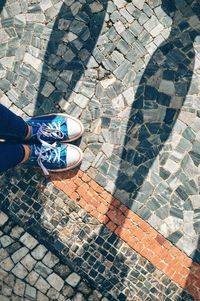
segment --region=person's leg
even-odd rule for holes
[[[27,124],[23,119],[12,112],[7,108],[4,106],[0,104],[0,138],[5,139],[20,139],[24,140],[27,136],[29,131],[29,128]]]
[[[14,167],[20,163],[21,161],[22,163],[27,155],[28,148],[27,150],[26,147],[21,144],[15,144],[4,142],[6,143],[0,143],[0,172],[2,172],[6,171],[10,168]]]

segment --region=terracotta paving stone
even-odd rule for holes
[[[71,178],[71,183],[69,179],[67,180],[69,186],[72,182],[72,187],[75,187],[73,183],[78,183],[81,185],[72,193],[76,194],[75,201],[78,194],[80,198],[78,204],[112,231],[123,240],[131,247],[144,257],[154,264],[158,269],[162,271],[171,279],[184,288],[187,283],[186,290],[196,298],[199,293],[198,281],[196,277],[200,277],[200,267],[197,263],[192,263],[191,259],[185,254],[170,243],[160,234],[142,219],[131,211],[118,200],[114,198],[105,191],[87,175],[84,176],[84,173],[77,173],[75,177]],[[59,188],[63,190],[66,194],[70,195],[66,186],[59,185]],[[195,274],[190,279],[190,284],[188,284],[186,280],[191,271]],[[105,198],[112,203],[106,205],[104,202]],[[53,179],[52,177],[52,181],[56,187],[58,182]],[[98,196],[98,203],[93,201],[95,200],[95,195]],[[87,183],[83,184],[83,179],[87,179]]]
[[[74,143],[82,148],[84,155],[80,169],[52,176],[53,186],[51,181],[23,167],[14,169],[0,176],[0,207],[12,218],[5,226],[5,235],[9,234],[13,220],[32,232],[33,236],[46,242],[49,248],[71,263],[84,279],[93,280],[93,289],[89,301],[131,301],[151,300],[180,301],[193,301],[192,295],[199,301],[200,257],[199,241],[200,235],[199,195],[200,137],[199,109],[200,105],[200,6],[197,0],[172,1],[156,0],[112,0],[67,1],[55,0],[42,1],[36,0],[2,0],[0,4],[1,21],[0,38],[0,102],[21,116],[27,117],[55,112],[64,112],[81,119],[85,128],[83,137]],[[90,292],[83,297],[79,292],[64,299],[88,299]],[[5,285],[5,299],[9,299],[9,289]],[[101,287],[102,296],[94,290]],[[63,301],[63,297],[47,297]],[[190,296],[181,288],[188,289]],[[3,245],[7,238],[2,238]],[[44,295],[37,298],[45,299]]]
[[[112,256],[112,254],[115,250],[112,244],[113,240],[112,236],[114,232],[118,235],[118,239],[117,243],[120,244],[123,242],[123,250],[128,248],[128,252],[125,256],[126,259],[131,249],[134,255],[133,259],[136,256],[140,256],[140,262],[135,268],[135,264],[128,259],[130,263],[130,267],[134,268],[138,271],[139,268],[143,269],[143,265],[142,262],[147,262],[145,258],[149,259],[148,264],[152,263],[150,270],[155,271],[156,267],[156,275],[162,275],[162,277],[167,283],[171,283],[169,279],[175,279],[179,284],[176,289],[179,288],[178,291],[180,291],[180,287],[188,288],[188,292],[194,296],[197,296],[197,291],[198,279],[195,275],[196,272],[198,276],[198,264],[193,264],[193,275],[189,281],[187,277],[183,279],[183,273],[187,273],[184,262],[178,260],[179,257],[172,256],[170,253],[170,247],[172,251],[174,247],[171,243],[166,244],[168,248],[164,249],[165,241],[163,244],[163,240],[155,240],[159,237],[157,232],[155,236],[155,231],[147,231],[149,226],[148,224],[144,228],[144,223],[142,223],[144,229],[140,228],[141,218],[133,215],[134,214],[128,215],[132,218],[128,218],[118,226],[111,221],[106,214],[101,214],[95,209],[89,214],[94,216],[92,223],[94,225],[94,229],[100,225],[102,230],[99,232],[103,231],[104,224],[107,228],[111,236],[106,242],[102,239],[101,235],[96,235],[95,242],[98,241],[100,249],[98,249],[106,253],[103,259],[104,268],[109,269],[118,268],[112,265],[112,261],[114,257],[118,261],[118,255]],[[72,224],[62,226],[62,219],[58,225],[60,230],[59,243],[55,241],[53,245],[59,248],[61,247],[60,243],[69,241],[70,245],[74,239],[73,232],[79,227],[83,229],[83,220],[79,222],[82,215],[85,211],[86,206],[90,205],[90,202],[84,200],[84,195],[80,197],[76,191],[72,193],[76,195],[74,198],[76,203],[73,203],[68,196],[64,202],[65,206],[61,205],[62,212],[66,206],[67,211],[64,214],[63,218],[72,219]],[[97,253],[98,248],[90,253],[91,243],[88,249],[87,244],[84,240],[84,245],[86,245],[83,249],[77,252],[77,257],[75,257],[76,262],[82,260],[80,256],[83,254],[85,262],[82,264],[80,272],[84,268],[87,263],[87,259],[91,260],[97,256],[97,261],[101,260],[102,254]],[[65,193],[56,189],[55,182],[51,187],[55,194],[59,195],[60,200],[64,200]],[[73,250],[77,248],[66,248],[63,254],[66,254],[67,258],[73,255],[70,259],[74,258]],[[119,210],[120,206],[118,202],[116,202],[112,209],[116,217],[116,212],[120,212],[120,216],[124,214]],[[141,233],[145,233],[142,239],[136,237],[133,230],[140,229]],[[79,202],[83,209],[80,209],[79,218],[78,222],[74,220],[79,208]],[[94,269],[88,275],[94,275],[98,270]],[[112,249],[110,255],[107,255],[109,245]],[[91,224],[86,221],[84,225],[88,228]],[[72,213],[71,208],[67,209],[70,204],[75,211]],[[149,279],[153,279],[155,272],[152,273]],[[81,243],[80,236],[77,241],[78,245]],[[47,191],[48,198],[51,204],[49,192]],[[121,269],[125,268],[126,264],[122,264]],[[179,251],[175,252],[176,256],[180,255]],[[160,255],[160,249],[162,251],[163,259]],[[119,296],[112,300],[120,300]],[[90,260],[91,270],[93,264]],[[101,198],[101,194],[99,193],[99,201]],[[106,289],[108,295],[110,290]],[[116,292],[120,291],[119,286]],[[159,252],[155,252],[157,247]],[[171,300],[176,300],[174,296]],[[71,228],[74,223],[74,229]],[[122,225],[128,225],[128,228]],[[105,236],[108,237],[108,231]],[[152,237],[149,233],[153,233]],[[65,253],[69,249],[69,253]],[[174,286],[176,282],[172,282]],[[112,298],[110,294],[108,298]],[[34,224],[33,229],[36,228]],[[105,244],[105,251],[103,248]],[[90,242],[93,235],[90,238]],[[141,300],[138,295],[139,300]],[[65,190],[65,186],[63,186]],[[189,264],[188,260],[187,264]]]

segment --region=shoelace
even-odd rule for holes
[[[54,144],[43,147],[41,147],[41,148],[34,145],[34,152],[37,157],[38,155],[37,162],[38,164],[41,168],[44,174],[45,175],[49,175],[49,173],[45,166],[44,166],[42,161],[45,161],[51,163],[53,162],[54,163],[57,161],[59,163],[61,159],[60,157],[61,155],[61,150],[60,148],[56,148],[56,141]],[[49,154],[46,153],[50,151],[53,151]]]
[[[56,123],[55,122],[51,124],[41,124],[38,130],[37,135],[38,140],[40,141],[43,146],[49,147],[52,145],[40,138],[42,137],[40,136],[53,137],[57,139],[63,139],[64,135],[64,134],[61,129],[61,124],[60,122]]]

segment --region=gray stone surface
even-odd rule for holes
[[[73,273],[67,277],[66,282],[72,286],[72,287],[76,287],[80,280],[80,276],[75,273]]]
[[[52,274],[48,276],[47,280],[51,286],[55,288],[56,290],[60,291],[62,288],[64,284],[64,282],[62,278],[54,273],[52,273]]]
[[[2,212],[0,214],[0,221],[1,227],[4,223],[5,225],[6,220],[7,222],[8,217]]]
[[[184,296],[184,300],[189,301],[193,300],[191,297],[149,262],[126,244],[94,218],[87,214],[84,210],[49,183],[47,188],[44,189],[43,199],[46,199],[46,213],[43,217],[44,222],[43,227],[43,231],[40,227],[40,223],[36,222],[30,229],[34,230],[39,227],[43,232],[47,224],[46,222],[49,218],[48,211],[52,211],[52,219],[48,226],[52,223],[54,229],[54,233],[59,229],[64,231],[68,230],[67,235],[63,236],[59,241],[49,233],[46,237],[45,242],[50,249],[57,247],[56,251],[60,258],[66,260],[77,270],[72,270],[68,265],[60,260],[50,269],[46,267],[40,258],[30,272],[29,270],[26,277],[20,280],[19,284],[23,286],[22,282],[26,284],[24,292],[27,299],[30,294],[36,295],[36,300],[46,300],[56,298],[59,300],[72,300],[75,298],[86,300],[97,300],[102,301],[103,297],[109,300],[119,300],[124,298],[128,295],[131,299],[136,298],[140,301],[150,296],[152,300],[157,298],[158,290],[161,299],[168,297],[174,301]],[[18,277],[12,273],[13,265],[11,268],[8,260],[0,269],[0,280],[3,280],[3,286],[9,282],[10,294],[14,298],[15,294],[12,290]],[[10,218],[0,230],[3,234],[12,232],[12,227],[16,229],[16,225]],[[10,254],[5,251],[15,249],[16,242],[21,241],[17,237],[14,243],[5,248],[4,256],[10,259]],[[57,226],[55,228],[55,222],[52,204],[58,207],[54,209],[59,211]],[[36,240],[37,244],[33,250],[29,250],[29,255],[40,246],[40,250],[45,247]],[[23,266],[23,262],[27,255],[16,264]],[[191,219],[191,214],[185,217],[186,222]],[[54,255],[48,250],[49,258],[54,258]],[[24,244],[21,242],[19,248],[23,248]],[[180,236],[177,232],[173,239]],[[84,280],[85,274],[90,275],[86,277],[87,282]],[[30,286],[26,290],[27,284]],[[61,220],[63,227],[61,229]],[[20,237],[24,235],[23,231]]]
[[[29,301],[27,300],[36,301],[43,301],[56,300],[60,301],[73,300],[87,300],[87,298],[93,298],[93,288],[78,275],[74,273],[68,265],[62,263],[59,258],[55,256],[52,252],[48,251],[44,245],[40,244],[35,238],[36,247],[32,250],[25,247],[27,240],[23,237],[31,237],[29,233],[22,228],[18,226],[5,214],[1,211],[1,216],[3,216],[6,221],[1,227],[1,237],[8,236],[12,242],[10,245],[4,246],[0,249],[0,301],[8,301]],[[12,250],[14,250],[14,246],[19,243],[19,238],[23,238],[21,240],[19,251],[23,255],[17,257],[17,261],[13,262],[11,258],[16,258],[16,252],[12,254]],[[40,261],[43,259],[47,263],[52,261],[51,267],[53,271],[49,269],[51,274],[47,276],[44,272],[44,264]],[[7,235],[9,228],[9,233],[15,234],[18,232],[17,237]],[[33,258],[32,255],[38,253],[39,256]],[[44,258],[44,254],[48,252]],[[43,270],[43,273],[39,273]],[[37,270],[35,267],[36,264]]]
[[[200,233],[198,200],[199,196],[199,166],[200,162],[199,145],[199,101],[199,71],[200,65],[199,42],[199,10],[193,7],[194,1],[177,1],[175,12],[171,13],[166,1],[155,0],[147,1],[132,0],[132,2],[121,0],[96,2],[58,1],[17,1],[7,0],[1,14],[0,44],[0,101],[16,113],[24,117],[33,115],[56,112],[66,112],[82,119],[85,127],[85,132],[81,144],[85,154],[81,168],[122,202],[195,260],[199,261],[199,246],[198,242]],[[51,192],[43,200],[41,188],[43,181],[41,177],[19,168],[1,176],[1,206],[8,206],[10,212],[23,224],[34,223],[37,219],[51,233],[59,221],[51,220],[53,201],[47,207],[45,202]],[[28,250],[33,251],[38,244],[34,238],[15,229],[11,236],[13,240],[17,235]],[[7,271],[13,268],[13,260],[7,260]],[[42,292],[37,292],[37,298],[48,299]],[[2,213],[0,223],[5,224],[7,220]],[[0,263],[4,267],[6,258]]]
[[[50,252],[49,251],[43,259],[42,262],[47,266],[50,268],[54,267],[56,264],[57,263],[59,262],[59,259],[54,255]]]
[[[20,240],[27,248],[32,249],[37,245],[37,242],[30,234],[26,233],[22,236],[21,236]]]

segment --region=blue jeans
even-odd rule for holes
[[[7,141],[0,143],[0,172],[3,172],[10,168],[14,167],[24,159],[25,153],[23,145],[20,143],[15,142],[24,140],[27,135],[28,131],[28,127],[25,121],[20,117],[16,115],[4,106],[0,104],[0,138]]]

